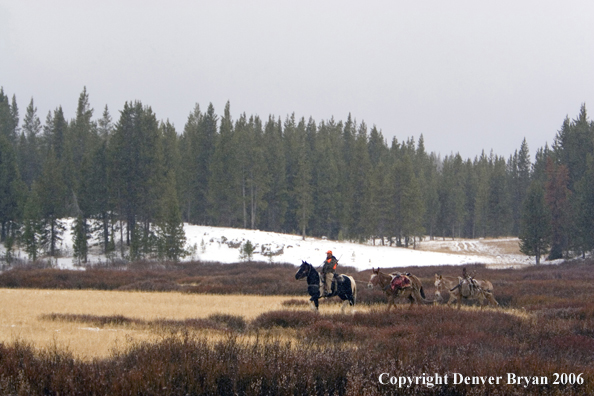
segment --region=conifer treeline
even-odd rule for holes
[[[100,118],[94,118],[86,88],[80,95],[75,119],[67,121],[60,106],[48,114],[42,126],[32,99],[21,122],[14,95],[11,100],[0,90],[0,203],[1,239],[8,248],[19,241],[33,259],[44,252],[52,256],[64,231],[60,218],[75,217],[75,253],[84,261],[92,234],[106,252],[129,245],[130,259],[153,255],[175,259],[183,254],[184,237],[181,222],[218,226],[240,227],[342,239],[365,240],[408,246],[420,237],[494,237],[520,234],[526,254],[543,254],[551,250],[551,257],[594,250],[594,124],[587,120],[585,105],[576,120],[565,119],[552,148],[539,148],[532,163],[525,139],[510,158],[484,153],[472,159],[463,159],[458,153],[442,157],[425,151],[423,138],[387,142],[380,131],[348,116],[347,121],[316,121],[289,115],[284,120],[270,116],[265,120],[244,114],[233,121],[228,102],[220,118],[211,103],[205,112],[196,104],[181,132],[168,122],[159,122],[150,107],[138,102],[126,103],[117,121],[113,120],[106,106]]]

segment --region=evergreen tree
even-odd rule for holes
[[[204,177],[203,171],[200,168],[199,156],[201,152],[200,131],[203,116],[197,103],[190,114],[184,127],[184,131],[180,140],[180,154],[181,158],[180,179],[181,181],[179,185],[180,193],[180,199],[183,210],[182,211],[184,219],[189,222],[199,222],[199,218],[197,214],[196,207],[200,199],[195,198],[200,197],[201,187],[198,177]],[[205,216],[202,216],[202,220],[205,220]]]
[[[547,171],[546,171],[548,159],[553,155],[547,144],[545,144],[545,147],[537,150],[535,156],[535,161],[532,167],[531,176],[531,180],[535,180],[539,181],[543,185],[545,185],[547,178]]]
[[[245,260],[249,262],[251,262],[255,248],[251,241],[247,240],[246,242],[242,244],[240,252],[240,259]]]
[[[476,226],[475,222],[476,218],[475,213],[478,189],[478,178],[473,164],[469,158],[464,164],[464,170],[463,168],[465,184],[464,187],[465,191],[464,226],[463,225],[462,235],[467,238],[475,238]]]
[[[360,213],[356,213],[357,211],[356,205],[361,204],[356,202],[360,196],[356,196],[357,192],[357,186],[359,182],[357,176],[359,164],[354,163],[356,140],[358,133],[356,123],[349,114],[347,119],[342,129],[341,143],[342,147],[341,152],[341,163],[345,165],[339,168],[340,174],[340,179],[338,185],[342,199],[340,206],[340,229],[341,237],[353,238],[357,236],[357,227],[359,223]],[[367,151],[366,138],[367,140],[367,128],[364,121],[359,128],[360,133],[362,128],[365,135],[364,149]]]
[[[340,174],[340,140],[342,125],[337,123],[332,119],[327,123],[322,122],[319,126],[314,156],[314,165],[313,178],[315,206],[312,225],[315,234],[335,238],[338,236],[339,226],[340,202],[342,198],[340,192],[339,186]]]
[[[0,227],[0,242],[3,242],[8,250],[8,258],[10,258],[10,251],[14,242],[19,224],[22,218],[22,209],[25,191],[26,188],[22,182],[18,166],[17,142],[18,110],[15,97],[13,95],[12,106],[9,102],[8,98],[4,93],[2,88],[0,88]]]
[[[41,229],[40,245],[50,256],[55,257],[58,255],[58,243],[62,240],[62,236],[65,228],[61,219],[65,218],[66,212],[64,201],[66,194],[67,188],[64,182],[62,171],[58,159],[55,154],[52,147],[47,155],[41,177],[38,182],[37,190],[37,194],[40,199]]]
[[[171,173],[171,175],[175,177],[175,183],[178,187],[182,182],[181,177],[182,173],[181,168],[181,155],[179,145],[179,138],[174,126],[168,120],[165,122],[161,122],[159,128],[163,143],[163,152],[164,172],[167,174]],[[180,195],[181,191],[178,189],[176,196]]]
[[[97,147],[101,139],[98,134],[96,122],[92,121],[93,110],[90,106],[86,86],[79,97],[75,118],[68,129],[67,159],[64,165],[72,172],[65,178],[70,181],[69,185],[73,199],[73,210],[76,215],[72,232],[74,237],[73,242],[74,257],[78,259],[80,263],[86,263],[88,254],[88,242],[91,232],[88,220],[94,208],[91,202],[92,198],[88,197],[88,188],[83,188],[83,183],[88,185],[82,170],[88,168],[88,164],[91,160],[90,157]],[[87,202],[80,202],[81,198]]]
[[[73,242],[73,252],[74,258],[78,259],[79,265],[87,262],[88,256],[89,247],[88,240],[90,236],[87,220],[83,215],[81,211],[76,218],[74,222],[72,230]]]
[[[465,201],[463,171],[463,163],[460,154],[454,156],[446,157],[443,162],[443,167],[439,191],[439,199],[441,211],[440,214],[440,224],[442,228],[442,237],[449,235],[453,238],[460,235],[464,217],[464,207]]]
[[[22,178],[28,187],[32,186],[33,181],[37,179],[41,173],[42,165],[42,161],[39,138],[40,133],[42,129],[40,120],[37,114],[37,109],[34,105],[33,98],[27,108],[22,129],[21,138],[20,157],[19,168],[21,171]]]
[[[496,237],[506,235],[511,231],[510,226],[512,220],[511,215],[509,197],[507,186],[506,173],[506,160],[502,157],[495,157],[495,160],[491,176],[489,180],[488,201],[487,199],[488,207],[487,218],[489,226],[489,235]]]
[[[368,143],[368,148],[370,164],[369,176],[365,180],[361,223],[360,227],[363,231],[362,237],[368,238],[371,237],[374,244],[376,237],[380,238],[383,245],[387,230],[387,219],[389,211],[388,203],[389,199],[389,184],[387,180],[388,173],[386,164],[389,160],[389,150],[383,137],[374,125],[370,132]]]
[[[130,247],[130,258],[134,260],[149,252],[154,236],[151,232],[150,225],[156,219],[165,180],[162,143],[156,118],[150,107],[143,107],[141,102],[130,104],[126,102],[109,144],[110,156],[110,169],[109,176],[118,210],[126,221],[126,242]]]
[[[488,204],[489,194],[489,183],[493,165],[492,156],[490,160],[483,151],[480,157],[476,158],[473,165],[477,179],[477,188],[475,202],[474,220],[475,230],[475,235],[484,238],[488,236],[489,228],[489,222],[488,218],[489,208]]]
[[[237,122],[235,127],[234,144],[238,149],[237,154],[237,158],[241,191],[242,215],[244,228],[255,228],[259,214],[259,209],[264,206],[262,197],[266,189],[266,182],[264,176],[263,137],[263,133],[261,121],[257,118],[252,117],[248,120],[244,113]]]
[[[97,235],[103,248],[103,253],[109,253],[115,249],[114,242],[113,218],[114,208],[114,203],[117,197],[114,193],[109,182],[109,173],[108,146],[106,140],[98,146],[84,158],[81,171],[82,178],[81,183],[80,192],[78,196],[79,208],[85,219],[92,219],[97,221],[98,225],[94,228],[89,228],[89,233]]]
[[[306,128],[303,118],[297,130],[298,136],[298,145],[296,149],[297,154],[296,173],[293,185],[293,189],[292,193],[295,197],[296,201],[296,213],[297,223],[303,239],[305,240],[307,228],[313,212],[312,179],[312,172],[310,146],[307,141],[307,135],[316,129],[316,126],[311,117]]]
[[[399,161],[398,172],[400,176],[400,197],[399,208],[401,229],[400,234],[404,239],[404,244],[407,248],[412,236],[414,245],[416,238],[424,235],[424,229],[422,223],[424,215],[424,208],[421,196],[421,190],[413,170],[412,160],[407,152]]]
[[[238,155],[239,148],[236,143],[237,141],[234,136],[233,122],[231,118],[229,101],[227,102],[221,122],[220,131],[210,165],[210,178],[208,182],[208,200],[210,216],[217,225],[231,227],[240,225],[241,213],[241,177],[239,172]]]
[[[551,230],[550,219],[550,212],[546,206],[544,188],[540,182],[534,180],[528,189],[526,198],[524,202],[520,226],[520,249],[522,253],[536,257],[536,264],[539,264],[543,254],[546,254],[550,245]]]
[[[440,205],[438,191],[438,185],[439,179],[437,167],[438,160],[433,154],[429,158],[429,162],[425,168],[424,177],[425,181],[422,185],[422,195],[424,199],[425,207],[424,211],[425,215],[424,222],[424,227],[431,240],[434,238],[440,211]]]
[[[575,243],[577,250],[582,252],[582,256],[585,256],[585,252],[594,250],[594,154],[588,155],[586,170],[581,180],[576,184],[575,217],[575,222],[577,230]]]
[[[517,159],[514,163],[513,178],[512,177],[513,184],[510,190],[513,195],[512,201],[514,225],[512,232],[512,234],[517,235],[519,231],[520,218],[524,202],[530,182],[530,177],[531,165],[528,147],[525,137],[522,142],[520,150],[517,154]]]
[[[113,132],[114,128],[112,121],[112,118],[109,112],[108,106],[106,104],[103,113],[102,118],[97,121],[97,133],[100,139],[104,142],[108,141],[110,136]]]
[[[587,112],[584,104],[582,104],[578,118],[570,121],[568,116],[564,121],[560,130],[555,138],[554,151],[557,160],[567,168],[569,173],[568,188],[573,191],[574,189],[574,184],[581,180],[586,171],[587,155],[594,153],[594,128],[592,128],[588,119]]]
[[[55,209],[63,216],[75,214],[71,207],[72,199],[76,192],[76,179],[78,170],[75,169],[72,159],[72,153],[67,144],[68,128],[68,124],[64,117],[63,111],[61,105],[54,111],[53,116],[49,112],[44,129],[44,135],[43,139],[45,143],[44,164],[42,173],[47,172],[48,160],[56,168],[51,171],[57,178],[59,173],[59,187],[55,191],[61,195],[52,197],[52,207],[59,205]],[[42,195],[43,200],[48,200],[43,195]],[[43,180],[42,185],[48,182]]]
[[[562,164],[556,165],[550,157],[547,162],[547,182],[545,188],[545,199],[551,214],[551,248],[549,256],[549,260],[562,258],[564,252],[569,248],[569,239],[568,228],[570,217],[569,197],[572,192],[568,189],[569,179],[569,172],[566,166]]]
[[[44,131],[48,149],[52,149],[56,158],[60,161],[62,161],[66,150],[65,143],[67,132],[67,122],[64,116],[61,105],[54,111],[53,118],[49,113]]]
[[[285,177],[288,191],[287,198],[287,209],[285,217],[284,226],[286,230],[292,233],[296,233],[299,228],[299,224],[297,214],[297,196],[295,193],[295,186],[298,169],[298,165],[301,147],[301,140],[302,136],[305,132],[305,126],[301,124],[301,134],[297,129],[297,122],[294,113],[286,117],[283,127],[283,138],[285,157]]]
[[[361,239],[365,237],[364,216],[365,186],[367,178],[369,178],[371,173],[371,162],[369,158],[367,126],[363,121],[359,127],[351,150],[351,154],[347,159],[345,156],[345,169],[349,169],[349,173],[343,177],[344,183],[349,188],[343,195],[345,202],[343,206],[344,215],[343,216],[343,228],[348,230],[347,237]],[[347,206],[349,214],[347,214]]]
[[[267,203],[262,221],[264,228],[273,231],[279,232],[283,230],[286,212],[288,204],[287,199],[286,164],[283,143],[282,124],[280,120],[276,121],[271,115],[265,125],[264,136],[265,145],[264,148],[264,159],[266,166],[265,170],[266,172],[265,178],[268,184],[267,192],[264,195],[264,199]]]
[[[179,187],[184,219],[189,222],[201,224],[213,224],[213,220],[208,217],[208,196],[210,173],[210,164],[214,153],[217,134],[217,124],[218,120],[211,102],[206,113],[202,113],[197,103],[188,117],[181,140],[180,150],[182,159],[180,183]]]
[[[13,95],[13,106],[11,106],[8,96],[5,95],[2,87],[0,87],[0,136],[4,136],[10,146],[14,149],[17,143],[18,115],[18,110],[16,107],[15,97]]]
[[[99,137],[97,133],[97,128],[96,123],[92,120],[93,110],[90,106],[89,101],[89,97],[85,87],[79,97],[75,119],[68,130],[68,149],[70,160],[72,164],[70,171],[73,175],[69,177],[72,179],[71,186],[74,191],[78,193],[81,177],[80,171],[83,162],[83,158],[99,144]]]
[[[35,181],[31,187],[31,191],[28,196],[24,211],[24,228],[21,241],[28,256],[31,261],[36,261],[41,251],[41,237],[43,230],[41,208],[41,200],[39,196],[39,188]]]
[[[0,134],[0,223],[1,227],[0,232],[0,242],[5,242],[9,236],[9,243],[13,241],[14,234],[21,218],[21,214],[22,202],[24,198],[24,191],[26,188],[20,178],[15,151],[13,147],[6,136]]]
[[[161,213],[158,224],[157,236],[158,238],[158,252],[160,257],[176,262],[187,255],[185,248],[186,238],[177,196],[175,184],[175,176],[172,170],[168,170],[166,191],[163,196]]]
[[[251,152],[249,157],[248,188],[250,215],[251,223],[250,228],[255,229],[260,220],[261,214],[267,206],[264,197],[269,187],[269,181],[267,177],[264,153],[264,133],[262,123],[258,116],[250,120],[251,141],[253,142],[251,146]]]
[[[380,130],[379,132],[375,124],[371,129],[369,136],[368,151],[369,149],[369,156],[372,166],[377,166],[381,159],[385,159],[388,152],[387,144]]]
[[[13,93],[10,109],[10,114],[12,122],[12,126],[14,137],[16,143],[16,137],[17,137],[19,133],[19,129],[18,125],[20,120],[19,117],[19,112],[16,100],[16,97]]]

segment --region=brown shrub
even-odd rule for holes
[[[309,311],[272,311],[260,315],[252,321],[252,326],[255,328],[269,329],[274,327],[291,328],[302,328],[310,325],[319,319],[319,314]]]
[[[368,394],[549,394],[594,394],[594,302],[594,273],[591,261],[577,261],[556,266],[541,266],[518,270],[489,270],[482,266],[467,266],[471,274],[493,281],[496,299],[518,309],[457,310],[442,306],[416,306],[411,309],[376,310],[345,315],[322,315],[307,311],[276,311],[265,313],[247,324],[242,318],[217,315],[204,319],[135,323],[146,326],[162,326],[182,330],[186,327],[226,330],[230,338],[213,346],[202,340],[171,338],[155,344],[139,344],[109,359],[88,364],[76,361],[68,354],[56,351],[39,354],[25,344],[0,345],[0,394],[247,394]],[[72,287],[115,288],[148,280],[180,284],[182,279],[192,281],[198,291],[217,287],[224,292],[245,290],[259,295],[274,290],[295,290],[295,294],[306,296],[305,284],[294,281],[295,266],[260,263],[226,265],[186,263],[176,266],[126,271],[102,270],[59,272],[52,270],[12,270],[0,275],[0,284]],[[381,371],[407,374],[460,372],[466,375],[545,375],[552,381],[552,373],[583,373],[584,384],[528,387],[447,385],[430,389],[419,387],[400,389],[380,385],[376,377]],[[261,332],[275,327],[290,328],[297,339],[292,345],[269,341],[243,344],[236,342],[235,334],[242,331]],[[432,296],[432,274],[457,275],[460,267],[408,269],[422,278],[426,295]],[[75,317],[57,317],[51,320],[87,320],[98,325],[127,325],[132,320],[120,317]],[[369,270],[354,274],[357,280],[368,280]],[[367,290],[359,286],[359,302]]]
[[[309,305],[309,301],[301,299],[290,299],[282,302],[282,305],[285,306],[289,307],[298,306],[305,306]]]
[[[145,322],[138,319],[131,319],[121,315],[101,316],[78,314],[66,314],[53,313],[41,315],[41,320],[60,321],[70,322],[87,323],[92,324],[98,327],[122,325],[133,324],[131,323],[140,324],[138,323],[144,324]]]

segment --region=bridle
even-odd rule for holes
[[[307,280],[309,277],[311,270],[313,267],[312,265],[306,262],[303,262],[302,264],[302,268],[299,269],[298,273],[302,272],[301,273],[304,275],[298,280],[302,280],[303,279],[307,281]],[[307,267],[307,270],[304,269],[303,266]],[[308,286],[310,285],[308,282]]]
[[[382,290],[386,286],[383,282],[382,276],[380,274],[379,269],[377,273],[374,272],[372,277],[368,283],[369,284],[370,284],[373,286],[377,286],[381,288]]]

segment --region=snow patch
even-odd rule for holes
[[[319,238],[308,237],[304,239],[300,235],[283,234],[257,230],[218,227],[183,224],[186,235],[186,248],[190,253],[184,261],[197,260],[209,262],[235,263],[241,261],[241,246],[249,240],[254,247],[252,260],[299,265],[303,259],[317,266],[321,264],[326,256],[325,252],[331,249],[342,265],[356,267],[359,271],[373,268],[472,264],[481,263],[500,268],[534,264],[534,258],[518,254],[506,254],[499,251],[493,241],[480,239],[472,240],[422,241],[418,251],[412,248],[381,246],[342,241],[334,241],[323,237]],[[54,260],[53,265],[58,268],[69,269],[83,269],[75,265],[77,260],[72,257],[72,219],[65,220],[66,230],[59,248],[63,256]],[[90,265],[108,262],[105,256],[97,253],[98,248],[92,248],[89,257]],[[16,250],[15,257],[26,258],[26,253]],[[4,246],[0,245],[0,257],[4,256]],[[496,241],[517,241],[516,237]]]

